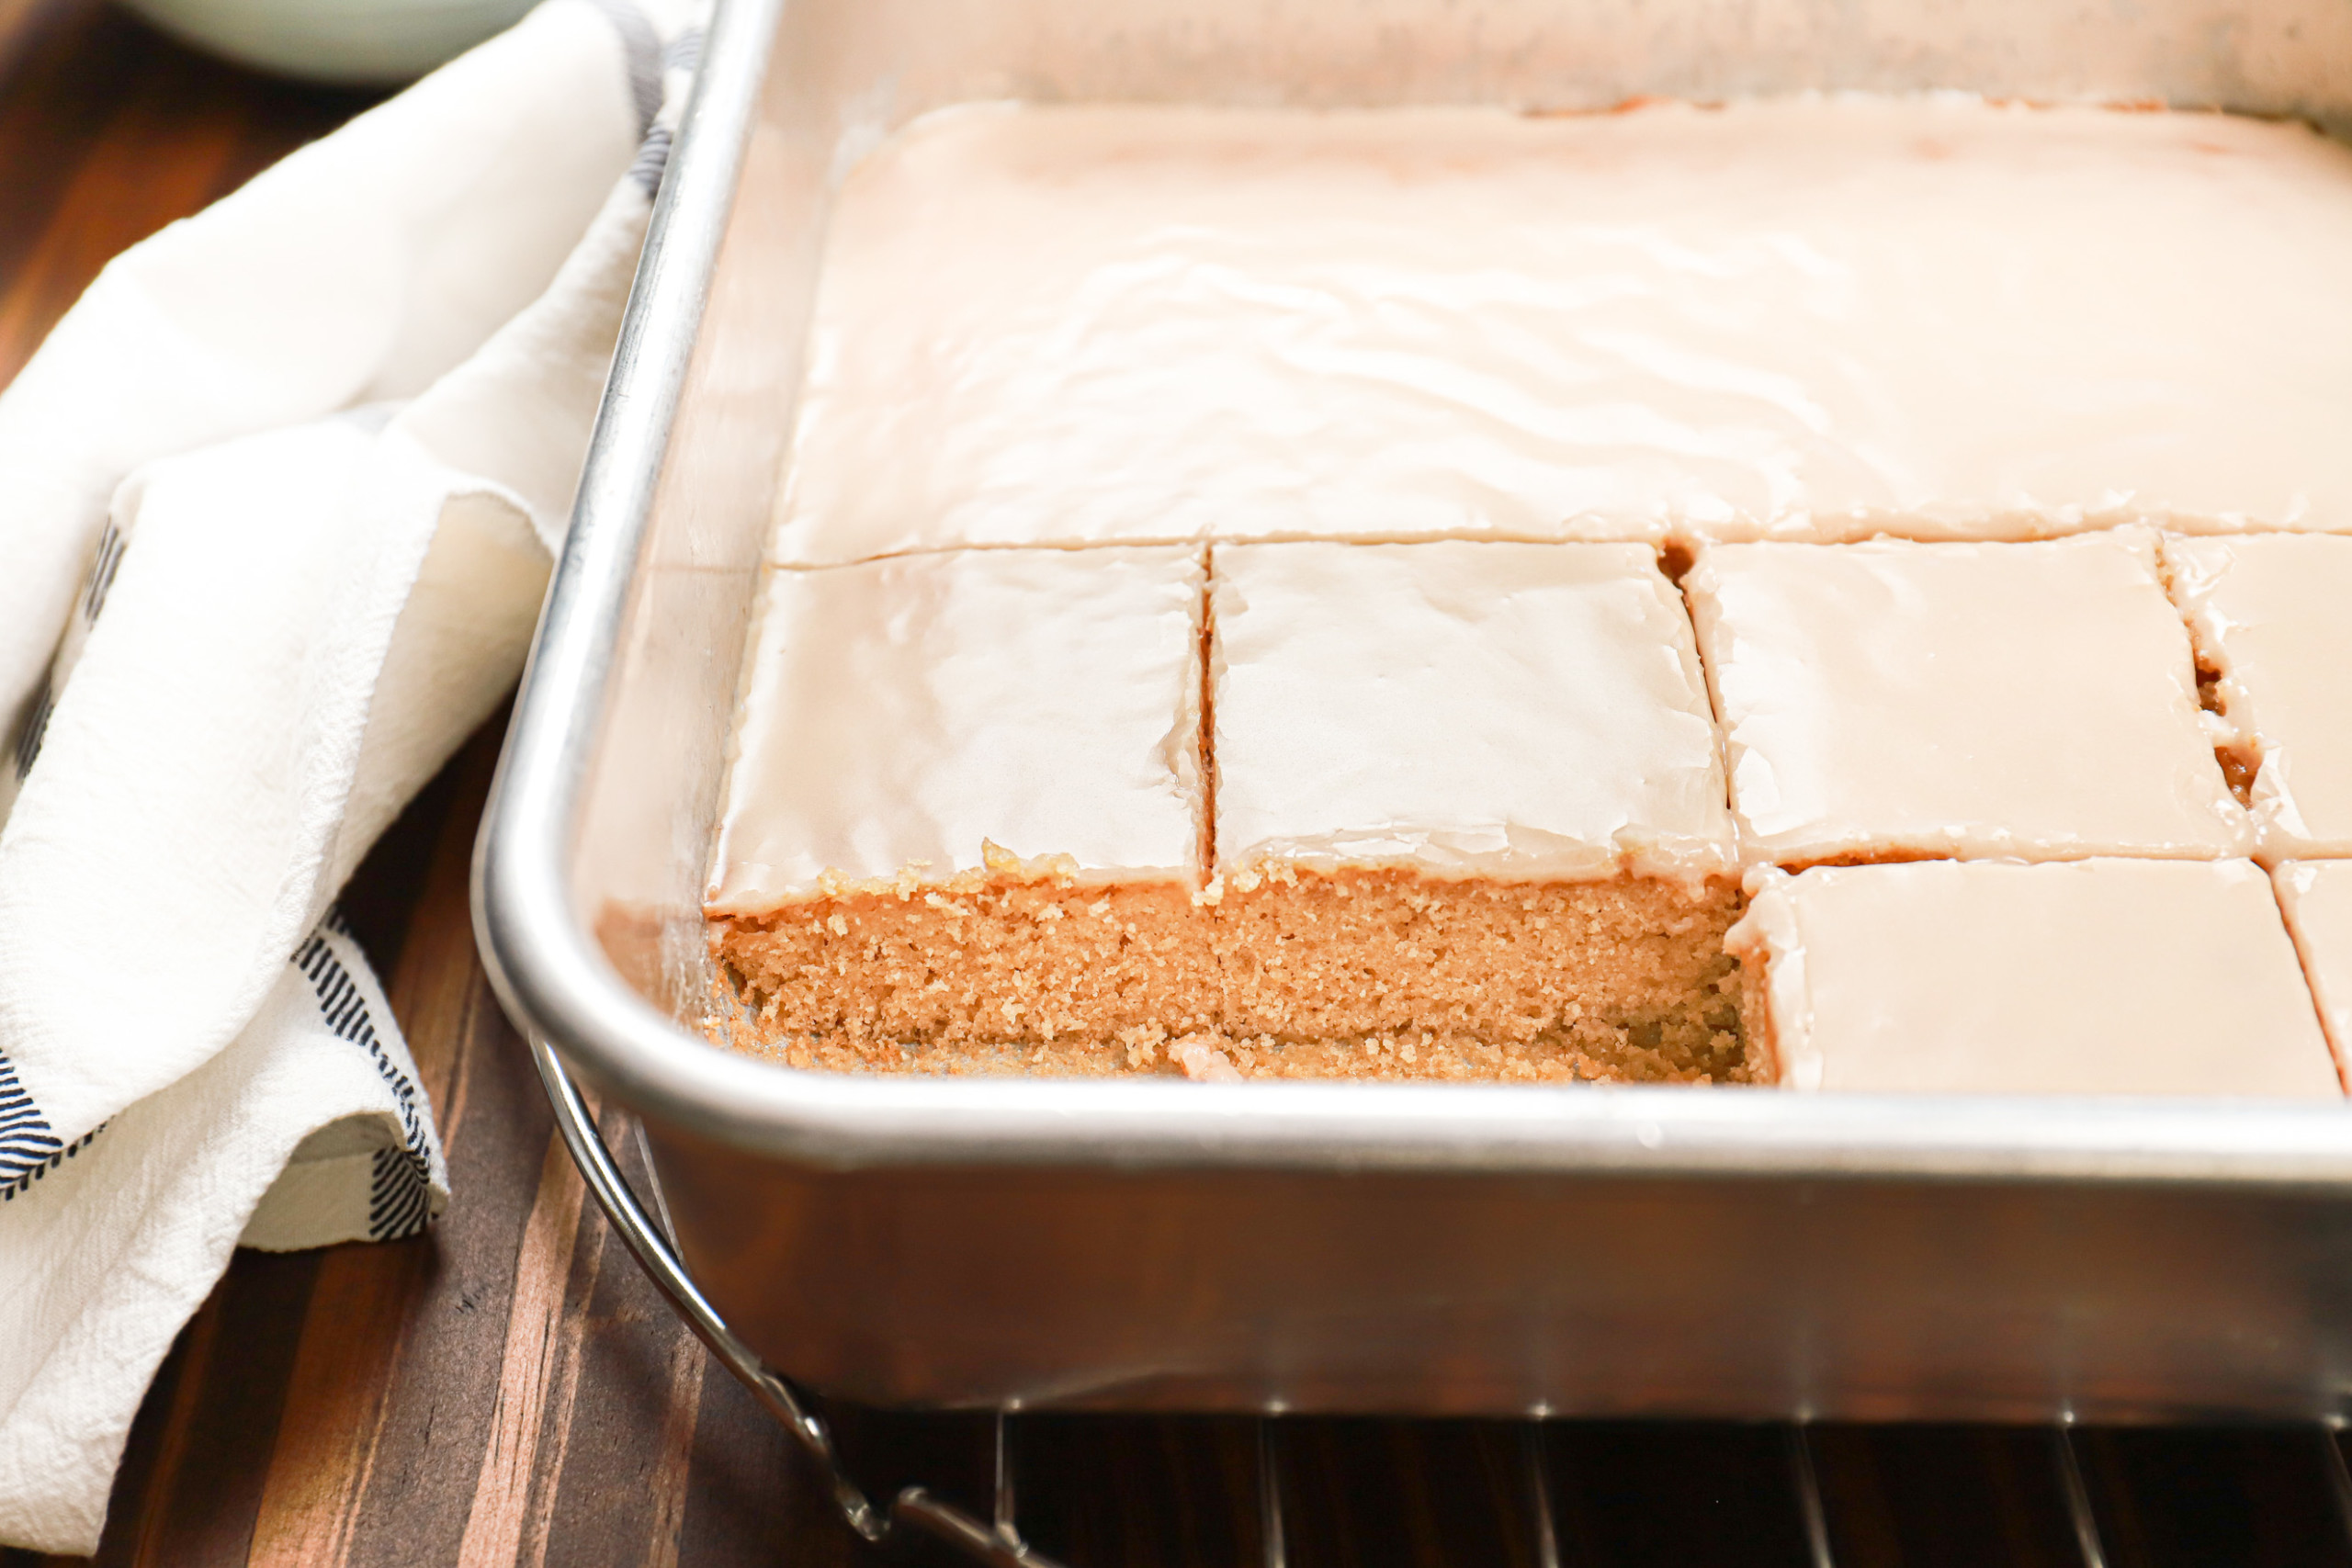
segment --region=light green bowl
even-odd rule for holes
[[[206,51],[273,73],[322,82],[356,85],[390,85],[413,80],[518,20],[534,0],[121,0],[126,6],[168,32]]]

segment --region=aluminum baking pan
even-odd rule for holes
[[[885,1404],[1430,1412],[2123,1418],[2226,1412],[2337,1417],[2352,1391],[2352,1116],[2268,1103],[1808,1096],[1757,1090],[1065,1081],[832,1076],[773,1067],[707,1045],[690,1024],[707,993],[697,907],[760,546],[780,478],[830,191],[854,158],[910,116],[959,100],[1010,98],[1336,105],[1455,102],[1576,111],[1648,94],[1705,99],[1782,90],[1957,88],[2022,99],[2159,101],[2352,124],[2352,10],[2338,0],[1731,4],[1497,0],[724,0],[653,224],[563,557],[555,575],[477,859],[477,928],[499,992],[526,1032],[643,1119],[685,1269],[753,1353],[825,1392]]]

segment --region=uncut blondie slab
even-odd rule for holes
[[[2042,536],[2136,517],[2188,527],[2352,528],[2352,152],[2302,126],[2222,115],[2005,106],[1949,96],[1767,100],[1555,118],[1464,108],[1307,112],[1137,106],[983,106],[944,111],[910,124],[849,172],[832,210],[773,560],[805,565],[968,546],[1325,537],[1586,539]]]

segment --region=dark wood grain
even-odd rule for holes
[[[11,379],[51,326],[107,261],[129,245],[228,193],[295,147],[325,132],[375,101],[379,95],[294,85],[254,74],[196,54],[101,0],[0,0],[0,384]]]
[[[519,1043],[497,1010],[473,951],[465,899],[468,860],[502,725],[472,740],[379,844],[344,899],[412,1043],[449,1153],[455,1203],[428,1236],[278,1258],[242,1252],[165,1361],[130,1437],[99,1562],[172,1568],[220,1565],[845,1565],[878,1560],[846,1531],[786,1436],[681,1328],[582,1195]],[[1800,1444],[1787,1427],[1551,1424],[1537,1447],[1518,1424],[1284,1419],[1266,1440],[1291,1564],[1540,1564],[1540,1517],[1550,1517],[1566,1565],[1804,1564],[1813,1561],[1797,1476],[1817,1474],[1824,1544],[1840,1568],[2081,1563],[2054,1433],[2046,1429],[1820,1427]],[[0,0],[0,381],[5,383],[107,258],[368,106],[368,96],[279,84],[204,60],[96,0]],[[1008,1423],[1019,1525],[1037,1546],[1083,1568],[1258,1562],[1264,1546],[1261,1427],[1250,1420],[1036,1416]],[[2075,1451],[2106,1560],[2114,1565],[2302,1565],[2352,1562],[2338,1452],[2314,1429],[2076,1433]],[[994,1489],[992,1419],[834,1410],[851,1467],[876,1496],[921,1481],[985,1514]],[[632,1176],[643,1175],[631,1129],[612,1112],[604,1124]],[[42,1561],[0,1551],[0,1568]]]

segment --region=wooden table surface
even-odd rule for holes
[[[474,954],[466,907],[468,860],[499,733],[479,734],[388,835],[356,879],[345,908],[383,976],[439,1117],[456,1196],[449,1213],[426,1237],[286,1256],[241,1253],[165,1362],[132,1431],[99,1562],[175,1568],[238,1564],[822,1564],[867,1561],[782,1434],[680,1327],[583,1198],[517,1039],[500,1014]],[[1260,1562],[1267,1453],[1289,1563],[1541,1564],[1538,1517],[1548,1516],[1562,1562],[1703,1564],[2352,1564],[2340,1450],[2316,1428],[2076,1432],[2071,1449],[2081,1494],[2070,1506],[2066,1444],[2035,1428],[1672,1426],[1517,1425],[1285,1419],[1266,1449],[1249,1421],[1026,1417],[1011,1428],[1022,1526],[1033,1541],[1079,1565]],[[279,84],[202,59],[96,0],[0,0],[0,382],[6,382],[106,258],[368,106],[370,96]],[[980,1507],[989,1494],[993,1435],[988,1420],[841,1413],[847,1453],[872,1491],[922,1479]],[[628,1128],[608,1114],[605,1129],[636,1166]],[[1817,1479],[1818,1515],[1809,1529],[1803,1474]],[[0,1550],[0,1568],[41,1561]]]

